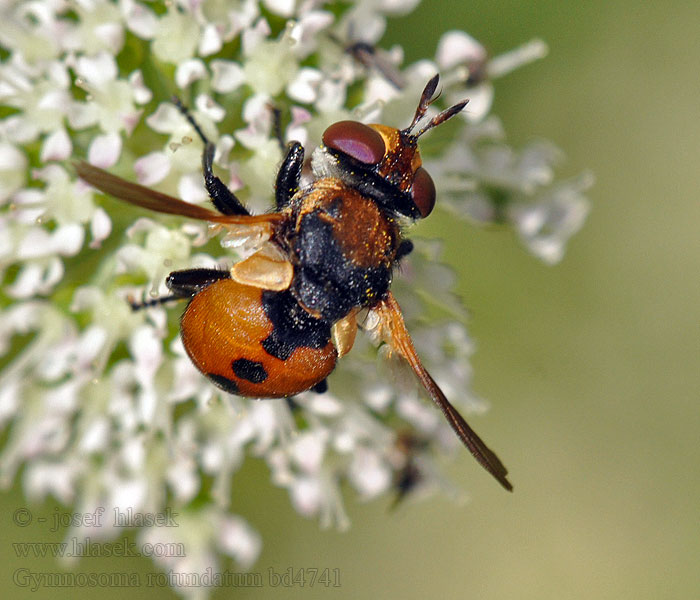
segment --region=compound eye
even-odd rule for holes
[[[365,164],[376,164],[383,158],[385,151],[385,144],[380,134],[375,130],[364,124],[354,121],[347,120],[337,122],[328,127],[323,134],[323,143],[329,148],[340,151]]]
[[[415,173],[411,192],[413,201],[418,209],[422,218],[427,217],[432,211],[434,207],[436,199],[436,190],[435,185],[431,177],[423,167],[419,167]]]

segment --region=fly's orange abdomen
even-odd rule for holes
[[[186,309],[181,322],[182,338],[185,349],[196,367],[212,381],[227,392],[250,397],[287,397],[307,390],[324,379],[335,367],[337,352],[331,341],[329,324],[310,315],[300,307],[289,292],[272,292],[241,284],[231,279],[223,279],[214,283],[195,295]]]

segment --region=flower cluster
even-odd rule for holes
[[[7,440],[0,454],[0,485],[10,486],[21,467],[28,498],[51,496],[83,513],[99,507],[155,513],[170,505],[178,510],[180,527],[141,530],[140,541],[183,542],[187,557],[158,559],[163,569],[202,574],[227,554],[243,569],[254,563],[262,543],[253,527],[230,511],[232,482],[246,455],[261,457],[268,463],[273,483],[286,488],[297,512],[341,528],[348,525],[339,485],[346,481],[361,498],[446,486],[434,462],[432,449],[458,444],[439,412],[425,402],[410,377],[396,377],[399,368],[368,335],[340,362],[326,394],[305,393],[289,401],[253,401],[228,395],[211,386],[190,364],[177,334],[177,315],[160,307],[132,313],[126,298],[140,293],[163,294],[166,273],[183,267],[229,265],[244,251],[234,233],[218,237],[204,224],[136,212],[102,196],[76,178],[70,162],[75,156],[193,203],[207,202],[201,171],[202,143],[169,98],[177,93],[216,146],[216,171],[254,212],[268,209],[275,173],[283,154],[278,139],[301,141],[310,153],[326,126],[345,117],[405,127],[426,81],[439,71],[446,101],[471,98],[453,139],[425,158],[441,196],[438,204],[475,221],[511,224],[534,254],[549,263],[561,259],[565,243],[585,219],[587,177],[559,183],[552,174],[559,152],[541,143],[517,152],[505,145],[498,121],[489,116],[495,78],[546,53],[543,43],[536,40],[504,56],[490,58],[480,44],[463,32],[449,32],[442,37],[434,59],[403,66],[401,48],[379,48],[388,17],[413,10],[418,0],[360,0],[332,3],[321,0],[178,0],[165,4],[123,0],[8,0],[0,10],[0,320],[0,426]],[[484,402],[470,394],[470,343],[461,306],[452,293],[454,274],[439,262],[440,244],[420,240],[393,286],[424,361],[445,392],[465,412],[484,410]],[[440,298],[446,320],[428,323],[422,317],[431,298]],[[70,536],[116,537],[120,530],[104,527],[98,530],[76,529]]]

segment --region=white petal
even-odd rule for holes
[[[124,442],[120,453],[126,467],[130,470],[136,472],[144,468],[145,453],[146,454],[144,445],[142,440],[135,436]]]
[[[243,569],[249,568],[258,557],[262,546],[261,537],[246,521],[239,517],[235,516],[227,516],[219,523],[218,534],[218,542],[223,551],[234,557]]]
[[[49,259],[48,263],[44,264],[40,263],[26,263],[22,268],[17,278],[13,284],[7,288],[8,294],[13,297],[18,298],[28,298],[38,294],[42,295],[50,293],[55,285],[60,281],[64,273],[63,263],[59,258],[54,256]]]
[[[66,108],[70,100],[65,91],[56,89],[57,90],[51,90],[42,95],[37,103],[37,107],[43,110],[50,111],[55,111],[56,114],[61,114],[65,113]]]
[[[74,501],[75,491],[75,480],[77,476],[76,470],[71,463],[45,462],[38,460],[27,464],[27,472],[23,478],[25,491],[28,497],[37,499],[42,498],[50,494],[66,505],[70,505]]]
[[[90,453],[98,451],[102,449],[108,444],[110,432],[108,420],[104,417],[100,417],[92,421],[83,434],[79,442],[79,448],[82,453]]]
[[[171,133],[182,125],[182,118],[178,109],[172,104],[168,102],[162,102],[158,107],[155,112],[146,118],[146,122],[150,128],[159,133]]]
[[[500,77],[528,63],[546,56],[548,52],[548,48],[545,42],[539,39],[534,39],[521,46],[491,59],[488,66],[488,73],[490,77]]]
[[[305,516],[313,516],[318,512],[321,502],[321,494],[320,483],[316,478],[299,477],[290,488],[291,500],[296,511]]]
[[[16,257],[21,260],[24,260],[39,257],[51,253],[52,249],[50,239],[50,234],[42,228],[38,227],[34,227],[28,231],[17,247]]]
[[[198,50],[199,54],[203,56],[208,56],[217,53],[222,48],[223,42],[219,29],[215,24],[211,23],[205,26],[202,32]]]
[[[208,195],[204,186],[201,173],[190,173],[192,174],[183,175],[180,179],[178,187],[178,194],[181,199],[187,202],[198,204],[207,200],[208,199]]]
[[[308,139],[308,133],[304,124],[309,122],[311,119],[311,113],[307,110],[294,105],[291,107],[292,121],[286,130],[286,140],[288,141],[293,140],[298,141],[305,147]]]
[[[244,0],[242,4],[238,6],[237,10],[233,11],[229,14],[230,24],[230,33],[231,39],[243,30],[252,26],[253,22],[258,18],[260,11],[257,0]]]
[[[93,57],[89,57],[83,56],[79,57],[76,63],[76,70],[79,76],[83,78],[93,85],[99,88],[108,82],[116,79],[118,72],[116,62],[113,56],[106,52],[102,52]]]
[[[65,129],[60,128],[49,135],[44,141],[41,151],[40,158],[42,162],[46,162],[54,160],[65,160],[72,154],[72,144],[68,135]]]
[[[442,423],[438,412],[424,402],[420,401],[414,397],[401,397],[397,404],[397,414],[412,423],[422,431],[432,432]]]
[[[120,23],[113,22],[111,23],[102,23],[95,26],[93,30],[94,35],[102,41],[104,45],[114,51],[115,55],[122,48],[124,41],[124,34],[122,26]]]
[[[321,112],[334,112],[342,109],[346,99],[346,87],[344,83],[334,81],[327,80],[320,82],[318,98],[314,106]]]
[[[226,115],[225,109],[218,104],[207,94],[201,94],[196,97],[195,104],[197,110],[211,119],[216,122],[223,120]]]
[[[177,86],[181,89],[185,88],[195,81],[202,79],[207,75],[206,67],[201,59],[189,59],[179,64],[176,70],[175,78]]]
[[[96,325],[90,325],[81,335],[77,347],[76,353],[77,363],[79,368],[88,368],[90,363],[98,354],[103,347],[107,339],[107,332],[103,327]]]
[[[229,167],[229,155],[232,149],[235,145],[235,141],[233,137],[229,135],[223,135],[218,139],[215,157],[215,162],[225,167]]]
[[[271,33],[269,25],[264,18],[259,18],[253,26],[245,29],[242,34],[241,38],[243,54],[247,56],[251,53],[258,44],[263,42]]]
[[[363,41],[372,44],[377,43],[383,35],[386,28],[386,18],[373,11],[368,11],[356,10],[348,14],[346,21],[348,21],[347,28],[352,31],[357,33]]]
[[[142,479],[136,479],[126,480],[122,479],[113,483],[110,487],[112,495],[109,501],[114,507],[120,509],[121,512],[125,512],[129,508],[136,512],[140,512],[147,495],[147,487],[146,482]]]
[[[308,104],[312,103],[317,99],[318,87],[322,79],[322,73],[316,69],[307,67],[303,67],[298,73],[294,80],[289,83],[287,87],[287,94],[294,100]]]
[[[92,240],[89,245],[92,249],[100,248],[102,242],[110,235],[112,228],[112,223],[110,218],[104,209],[98,207],[95,211],[91,220],[90,228],[91,230]]]
[[[60,61],[56,60],[51,62],[47,69],[47,72],[52,83],[64,90],[69,88],[71,84],[71,77],[68,71],[68,67],[69,66]]]
[[[494,94],[493,86],[488,81],[466,91],[469,102],[462,112],[462,114],[469,122],[477,122],[483,119],[489,112],[492,105]]]
[[[137,364],[137,369],[144,376],[150,378],[154,374],[161,362],[163,350],[162,342],[154,328],[147,325],[142,325],[130,336],[129,347],[130,352]]]
[[[6,287],[6,291],[9,296],[16,299],[22,299],[31,297],[35,295],[40,291],[43,274],[43,267],[37,263],[26,263],[21,269],[14,282],[10,285]]]
[[[381,460],[376,452],[363,448],[356,448],[353,459],[348,471],[348,475],[352,483],[361,495],[366,499],[375,497],[388,489],[392,482],[391,470],[388,465]]]
[[[327,435],[325,431],[321,430],[310,432],[306,432],[298,435],[291,447],[292,456],[296,464],[304,471],[312,474],[317,473],[321,466],[325,452],[326,442]]]
[[[256,94],[245,101],[243,108],[243,119],[248,123],[258,123],[262,126],[268,127],[271,122],[271,113],[269,105],[270,99],[268,95],[264,94]]]
[[[389,385],[383,384],[377,384],[368,389],[365,390],[364,396],[366,404],[375,411],[381,413],[385,413],[391,402],[393,395],[392,389]]]
[[[444,33],[439,42],[436,54],[436,59],[441,69],[446,70],[458,65],[486,60],[486,52],[483,46],[473,38],[464,32],[455,30]]]
[[[142,39],[152,39],[155,34],[158,22],[157,18],[151,10],[140,3],[129,0],[125,15],[126,24],[129,30]]]
[[[320,38],[319,33],[330,26],[333,22],[334,18],[332,14],[325,11],[313,10],[309,11],[300,9],[301,17],[295,24],[291,32],[291,36],[296,42],[294,49],[295,54],[300,58],[304,58],[314,51]]]
[[[60,283],[65,271],[63,263],[59,258],[54,256],[50,258],[48,266],[44,272],[39,293],[43,294],[47,294],[51,292],[56,284]]]
[[[53,232],[52,237],[52,244],[55,251],[60,254],[68,256],[72,256],[78,253],[83,245],[84,237],[84,229],[80,224],[74,223],[63,225]]]
[[[263,4],[272,12],[286,18],[293,16],[296,0],[263,0]]]
[[[15,415],[20,402],[20,388],[19,381],[13,378],[5,377],[2,386],[0,386],[0,424],[4,424],[8,419]],[[0,348],[4,353],[5,349],[1,343]]]
[[[92,164],[99,167],[106,168],[113,166],[118,161],[122,148],[122,139],[118,132],[112,132],[95,137],[91,143],[88,150],[88,161]]]
[[[8,117],[0,122],[0,131],[7,140],[19,144],[26,144],[38,138],[40,131],[37,125],[23,115],[16,114]]]
[[[5,142],[0,142],[0,171],[6,171],[23,170],[26,168],[27,162],[25,155],[17,148],[12,144]]]
[[[278,428],[278,417],[273,403],[261,402],[251,402],[249,410],[249,416],[256,430],[257,443],[257,447],[263,449],[268,448],[275,438]]]
[[[200,479],[197,473],[194,461],[188,456],[177,456],[170,464],[167,468],[167,479],[179,503],[186,503],[196,495],[200,488]]]
[[[212,86],[215,92],[224,93],[230,93],[239,87],[245,80],[244,72],[241,66],[233,61],[221,60],[214,60],[211,64],[211,68],[213,73]]]
[[[318,415],[326,417],[338,417],[343,411],[343,406],[341,402],[328,393],[322,394],[314,394],[308,398],[306,405],[307,409]]]
[[[151,100],[153,93],[145,84],[141,70],[135,70],[129,75],[128,82],[132,89],[134,101],[138,104],[146,104]]]
[[[421,0],[381,0],[378,3],[378,8],[383,12],[396,15],[405,14],[412,11],[418,4]]]
[[[25,184],[27,160],[24,154],[12,144],[5,142],[0,142],[0,203],[7,201],[11,196]]]
[[[68,107],[67,114],[68,121],[71,127],[78,130],[84,129],[93,125],[99,120],[99,110],[97,104],[93,102],[71,102]]]
[[[171,162],[167,154],[163,152],[152,152],[138,159],[133,166],[139,183],[145,186],[151,186],[165,179],[171,170]]]

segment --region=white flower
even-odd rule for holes
[[[15,192],[19,190],[24,186],[26,179],[26,170],[27,162],[26,158],[22,152],[12,144],[5,142],[0,142],[0,204],[3,204],[12,197]]]
[[[243,68],[247,84],[257,93],[269,96],[275,96],[280,93],[288,82],[292,80],[298,69],[297,61],[292,51],[294,41],[291,36],[291,31],[287,30],[278,40],[268,40],[250,37],[244,47],[244,53],[246,58]]]
[[[553,186],[532,202],[518,202],[509,207],[508,214],[517,227],[519,233],[532,252],[550,265],[562,261],[567,240],[582,227],[589,211],[589,203],[583,194],[592,184],[593,180],[591,174],[584,174],[576,179]]]
[[[491,58],[480,43],[463,31],[451,31],[444,33],[439,42],[436,53],[436,62],[443,76],[442,83],[446,88],[448,102],[453,103],[465,98],[469,98],[469,104],[462,114],[468,121],[479,122],[489,113],[494,95],[493,79],[504,76],[513,70],[545,56],[547,52],[547,46],[540,40],[536,39],[510,52]]]
[[[298,58],[303,59],[313,52],[318,47],[318,40],[322,37],[321,33],[333,23],[333,15],[329,12],[317,10],[299,10],[299,19],[295,22],[290,34],[294,42],[293,51]]]
[[[171,6],[163,16],[159,18],[153,38],[151,48],[155,56],[161,61],[173,64],[178,64],[191,58],[197,48],[200,30],[200,26],[192,16],[178,7]]]
[[[75,2],[75,8],[78,18],[74,27],[70,29],[70,33],[65,41],[65,48],[72,50],[79,50],[88,54],[95,54],[104,51],[117,55],[124,45],[124,25],[119,7],[111,3],[98,0],[87,0],[82,2]]]
[[[360,494],[360,497],[367,500],[375,497],[387,491],[391,485],[392,479],[392,471],[390,466],[383,461],[380,455],[376,452],[366,448],[360,447],[355,450],[351,463],[348,470],[348,474],[351,482]]]
[[[96,124],[106,133],[125,131],[128,135],[132,132],[139,120],[142,111],[134,104],[148,102],[148,94],[143,93],[141,80],[131,75],[125,79],[118,77],[118,66],[113,56],[105,51],[92,57],[82,56],[77,59],[74,66],[80,78],[79,84],[86,89],[90,95],[89,101],[84,103],[73,103],[72,111],[68,118],[73,126],[80,129]]]
[[[43,133],[52,133],[63,128],[64,120],[72,104],[72,99],[69,92],[70,80],[66,65],[57,61],[40,63],[36,65],[28,64],[22,55],[15,54],[11,59],[0,64],[0,100],[4,104],[20,111],[4,120],[3,124],[10,140],[19,143],[25,143],[35,140]]]
[[[549,264],[558,262],[563,256],[565,245],[569,238],[581,228],[588,212],[588,202],[583,193],[593,184],[591,175],[585,173],[579,177],[566,182],[555,182],[555,166],[561,159],[561,153],[550,144],[540,142],[532,143],[517,153],[497,139],[501,137],[501,128],[487,121],[466,132],[452,147],[447,160],[429,164],[434,177],[441,185],[443,205],[480,223],[508,222],[513,225],[531,252]],[[491,137],[491,144],[483,143]]]
[[[212,86],[215,91],[221,93],[228,93],[232,92],[245,82],[245,75],[241,66],[233,61],[221,60],[213,60],[210,65],[213,73]]]

